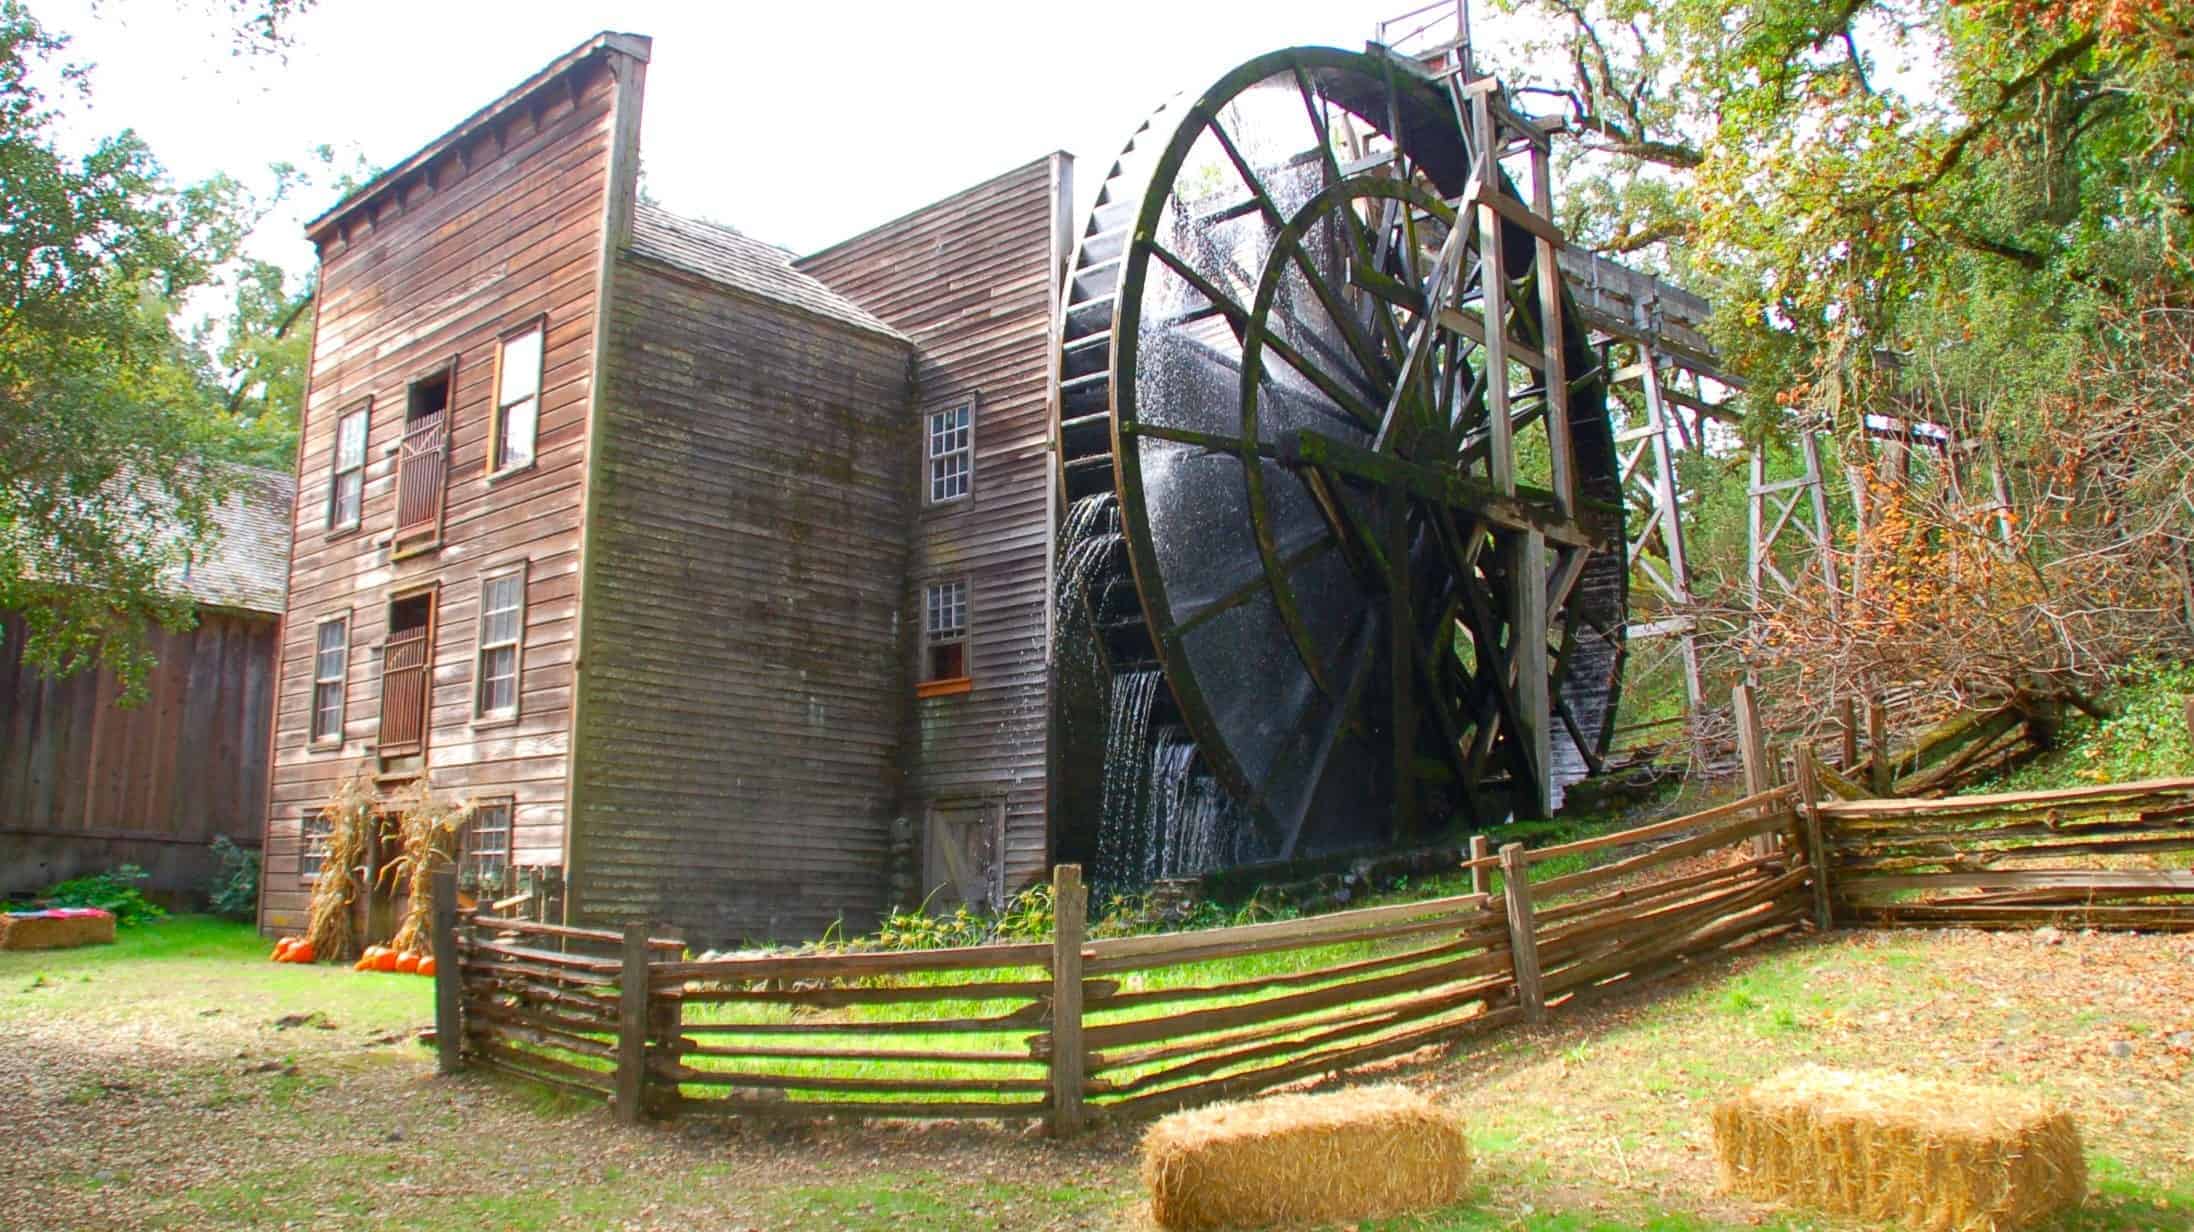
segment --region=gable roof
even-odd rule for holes
[[[813,277],[792,267],[792,252],[747,236],[733,228],[682,217],[644,201],[635,208],[629,252],[726,286],[893,339],[911,341],[908,337]]]
[[[296,489],[292,474],[248,466],[230,466],[231,493],[211,511],[218,537],[198,556],[172,572],[169,583],[200,604],[279,616],[284,611]]]

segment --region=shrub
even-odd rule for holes
[[[108,911],[115,916],[118,926],[131,926],[166,916],[166,911],[146,898],[136,885],[150,875],[137,865],[123,864],[105,872],[66,880],[51,887],[41,896],[49,905],[57,907],[91,907]]]
[[[212,846],[213,854],[219,862],[219,868],[209,882],[206,890],[210,912],[224,918],[249,921],[256,915],[262,861],[258,852],[242,848],[224,836],[216,836]]]

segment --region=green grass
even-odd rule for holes
[[[282,1007],[280,1013],[317,1013],[347,1029],[387,1031],[416,1026],[432,1018],[431,980],[359,973],[339,964],[276,964],[265,961],[272,946],[247,925],[203,916],[177,916],[120,930],[115,944],[66,951],[0,952],[0,1025],[30,1015],[60,1015],[105,1022],[119,1015],[175,1025],[205,1016],[240,1013],[244,1007],[267,1001]]]

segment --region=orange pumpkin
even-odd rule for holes
[[[429,977],[433,977],[436,973],[437,967],[436,960],[431,954],[419,960],[416,970],[416,974]]]
[[[398,973],[411,974],[416,972],[419,961],[419,955],[409,951],[404,951],[398,955],[395,968]]]
[[[309,940],[299,939],[296,944],[290,947],[284,960],[292,963],[311,964],[316,961],[316,955],[315,948]]]
[[[397,970],[399,956],[395,951],[384,948],[374,961],[373,970],[385,973],[391,973]]]
[[[379,960],[386,951],[384,946],[374,945],[367,947],[353,969],[361,971],[373,971],[379,969]]]
[[[290,936],[278,940],[270,955],[270,961],[281,962],[287,961],[287,955],[298,939]]]

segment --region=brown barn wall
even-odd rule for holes
[[[634,259],[616,265],[608,369],[592,494],[570,906],[580,919],[666,921],[700,942],[813,937],[837,920],[867,928],[884,901],[889,824],[898,797],[894,771],[909,689],[898,610],[907,557],[911,460],[906,448],[907,344]]]
[[[268,817],[262,922],[271,929],[300,926],[308,892],[299,867],[298,818],[321,803],[338,780],[362,767],[373,770],[380,711],[380,655],[390,594],[433,582],[440,586],[425,761],[431,785],[447,795],[514,799],[516,863],[560,866],[564,847],[582,497],[593,383],[597,299],[622,109],[636,109],[644,63],[613,51],[582,59],[568,74],[452,142],[399,188],[323,232],[318,332],[301,433],[298,496]],[[396,456],[383,450],[401,438],[407,384],[457,357],[441,547],[397,560],[385,545],[396,521]],[[476,619],[482,572],[522,561],[528,565],[518,721],[501,727],[472,722]],[[545,313],[546,343],[534,466],[490,482],[487,476],[493,377],[501,334]],[[340,749],[307,748],[313,642],[319,620],[346,609],[352,616],[345,731]],[[326,520],[338,415],[372,396],[364,512],[359,532],[330,537]]]
[[[911,630],[920,631],[922,590],[932,580],[969,579],[971,693],[915,701],[908,739],[909,810],[918,819],[933,805],[995,801],[1005,806],[1005,881],[1008,892],[1045,875],[1049,854],[1046,820],[1047,649],[1053,515],[1047,379],[1072,162],[1063,154],[1046,157],[798,262],[799,267],[915,339],[919,348],[916,409],[904,419],[902,448],[919,463],[924,446],[922,413],[970,393],[976,397],[973,488],[968,500],[932,509],[916,494],[916,555],[901,611]]]
[[[277,622],[272,617],[203,610],[193,631],[151,631],[151,648],[159,661],[147,679],[148,697],[132,709],[117,706],[118,682],[106,671],[87,671],[58,681],[23,663],[24,622],[13,613],[0,614],[0,894],[36,889],[69,877],[133,862],[150,872],[149,889],[195,899],[216,867],[209,845],[217,835],[255,847],[265,809],[266,758]]]

